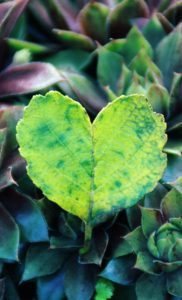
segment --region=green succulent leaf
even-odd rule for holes
[[[138,253],[136,263],[134,267],[146,273],[155,275],[160,272],[159,271],[155,264],[154,265],[153,259],[154,259],[147,251],[143,251]]]
[[[109,262],[104,269],[100,274],[100,276],[107,279],[119,284],[124,285],[128,285],[132,283],[133,283],[136,278],[137,271],[133,269],[133,267],[135,263],[135,257],[132,255],[128,255],[123,257],[113,259],[109,261]]]
[[[3,260],[18,261],[18,255],[19,239],[20,233],[19,235],[19,230],[17,225],[7,210],[4,208],[2,204],[0,204],[0,258]]]
[[[50,249],[48,245],[49,244],[43,243],[39,244],[38,242],[37,244],[33,245],[30,246],[28,250],[26,255],[24,271],[22,277],[21,282],[29,280],[35,278],[48,275],[54,273],[61,268],[68,255],[69,254],[60,249]]]
[[[159,228],[162,224],[162,216],[159,210],[152,209],[143,207],[141,207],[142,219],[142,229],[144,234],[146,238],[150,236],[151,233]]]
[[[100,112],[92,125],[84,109],[80,104],[57,92],[49,92],[45,97],[40,95],[34,97],[25,111],[23,120],[19,124],[17,130],[17,138],[20,145],[20,152],[26,159],[28,163],[28,173],[34,182],[48,198],[69,212],[81,218],[85,222],[93,226],[105,220],[123,208],[132,206],[146,193],[152,190],[161,176],[166,164],[166,156],[161,152],[166,139],[165,132],[165,124],[161,116],[153,113],[145,97],[141,95],[122,96],[114,101]],[[114,119],[111,125],[110,119]]]
[[[64,299],[65,296],[63,282],[63,270],[59,271],[54,274],[47,276],[41,277],[37,279],[37,290],[38,300],[60,300]]]
[[[169,191],[163,199],[161,204],[161,208],[163,212],[167,218],[173,218],[177,217],[181,218],[182,214],[182,193],[177,190],[174,187],[170,192]]]
[[[136,289],[137,299],[140,300],[145,300],[149,299],[154,300],[166,300],[166,284],[165,277],[161,275],[162,276],[156,276],[145,274],[143,274],[136,283]]]
[[[152,46],[154,48],[156,47],[159,42],[160,42],[162,38],[164,38],[166,34],[164,30],[162,25],[157,17],[157,16],[154,15],[147,23],[144,27],[143,29],[143,33],[145,37],[149,42]]]
[[[181,286],[182,278],[182,266],[180,269],[176,271],[169,274],[168,273],[167,283],[167,287],[168,293],[178,297],[182,297],[182,284]]]
[[[130,244],[134,252],[137,253],[141,251],[146,250],[147,245],[147,241],[143,233],[141,225],[134,230],[125,236],[126,241]]]
[[[182,40],[182,34],[181,30],[182,26],[181,23],[177,28],[163,39],[159,44],[156,50],[156,60],[158,65],[162,72],[164,77],[164,81],[167,87],[170,89],[173,76],[173,72],[179,72],[179,74],[182,70],[181,54]]]

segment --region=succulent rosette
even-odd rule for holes
[[[131,276],[134,271],[139,270],[138,278],[136,282],[136,296],[138,300],[151,299],[157,300],[160,299],[168,299],[169,295],[182,298],[182,289],[181,285],[182,279],[182,189],[182,178],[180,178],[172,189],[168,192],[160,187],[160,193],[165,194],[160,204],[160,208],[151,208],[149,204],[154,204],[154,191],[150,196],[150,203],[147,196],[145,200],[145,206],[140,206],[140,216],[139,211],[136,207],[128,211],[128,218],[130,225],[135,223],[133,231],[128,232],[113,251],[113,260],[111,260],[100,275],[115,282],[120,283],[121,278],[117,277],[117,268],[122,267],[125,269],[125,276],[128,280],[124,282],[122,277],[122,284],[132,284]],[[135,254],[135,261],[133,256]]]

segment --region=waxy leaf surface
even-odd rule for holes
[[[86,112],[82,106],[68,97],[56,92],[50,92],[44,96],[38,95],[34,97],[25,111],[23,120],[20,121],[17,130],[17,138],[20,145],[20,151],[22,155],[28,162],[28,173],[34,182],[48,198],[69,212],[79,217],[85,222],[93,226],[104,221],[122,209],[133,205],[138,201],[148,192],[152,190],[162,175],[166,162],[166,156],[161,152],[166,139],[165,132],[165,124],[161,116],[153,112],[145,97],[141,95],[121,96],[103,109],[98,115],[92,125]]]

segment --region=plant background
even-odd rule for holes
[[[111,220],[97,227],[94,232],[91,251],[86,255],[81,255],[79,251],[83,243],[83,226],[79,219],[68,214],[56,205],[44,198],[40,190],[36,188],[26,174],[25,162],[19,155],[15,134],[17,121],[22,117],[24,106],[28,104],[32,96],[37,93],[45,94],[49,90],[55,89],[81,102],[88,112],[92,120],[107,103],[122,94],[143,93],[148,97],[154,110],[163,114],[167,123],[168,141],[164,150],[168,156],[168,163],[165,173],[154,191],[141,200],[139,204],[146,208],[159,209],[162,199],[167,196],[172,204],[167,207],[172,216],[181,219],[182,184],[179,178],[182,174],[182,101],[181,97],[182,87],[182,1],[154,0],[108,0],[102,1],[62,0],[16,0],[12,1],[0,1],[0,175],[0,299],[17,300],[58,300],[66,298],[70,300],[111,299],[145,300],[149,297],[156,300],[169,299],[182,299],[182,292],[179,288],[182,281],[179,273],[173,272],[170,281],[177,282],[173,290],[163,284],[168,275],[161,280],[144,266],[148,266],[147,262],[133,269],[138,253],[122,237],[140,226],[142,218],[140,208],[136,206],[121,212]],[[141,276],[153,276],[141,284],[149,292],[145,295],[140,290]],[[179,214],[172,213],[174,205]],[[138,243],[138,236],[133,245]],[[142,239],[140,246],[145,243]],[[160,284],[156,284],[154,277]]]

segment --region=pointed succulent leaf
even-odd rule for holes
[[[106,42],[107,38],[107,27],[106,23],[109,12],[109,8],[105,5],[97,2],[91,2],[85,6],[84,7],[80,12],[79,17],[79,19],[83,32],[89,36],[93,39],[98,41],[102,43]]]
[[[115,258],[127,255],[127,254],[131,254],[133,252],[133,248],[132,247],[127,241],[128,240],[122,239],[121,240],[119,244],[114,251],[113,256]]]
[[[182,238],[176,238],[174,244],[171,248],[171,251],[169,253],[169,261],[173,262],[174,261],[179,261],[181,260],[182,262]]]
[[[182,44],[182,25],[179,25],[175,30],[164,38],[159,44],[156,50],[156,61],[163,74],[164,78],[164,82],[167,87],[168,89],[169,87],[170,89],[173,76],[173,72],[182,72],[181,50]]]
[[[159,258],[160,256],[156,243],[155,234],[155,232],[153,232],[149,237],[147,242],[147,246],[149,251],[154,257]]]
[[[12,49],[17,51],[25,49],[30,51],[30,53],[35,54],[41,54],[45,53],[49,51],[49,48],[45,46],[35,43],[34,43],[27,41],[22,40],[13,38],[7,38],[6,41],[9,47]]]
[[[182,73],[177,73],[175,72],[173,77],[172,82],[170,94],[170,101],[169,114],[170,118],[175,116],[178,115],[179,111],[181,111],[181,100],[180,102],[181,97],[182,81]]]
[[[20,236],[18,227],[9,213],[4,207],[1,203],[0,205],[0,259],[3,260],[18,261],[18,254],[19,240],[19,236]]]
[[[152,112],[150,107],[144,96],[138,95],[124,96],[117,99],[105,108],[97,117],[92,125],[83,107],[78,103],[56,92],[51,92],[44,96],[35,96],[25,111],[24,118],[19,124],[17,137],[20,145],[21,154],[28,160],[28,173],[34,182],[50,200],[54,201],[67,211],[79,217],[86,222],[95,225],[105,220],[123,208],[134,205],[144,194],[152,189],[161,175],[166,164],[166,156],[161,152],[166,139],[164,134],[165,124],[160,116]],[[107,167],[107,176],[101,176]],[[108,125],[114,114],[112,126]],[[107,136],[104,134],[107,127]]]
[[[165,115],[166,116],[168,116],[169,108],[169,104],[170,97],[168,91],[162,85],[158,84],[152,84],[149,89],[148,88],[147,95],[148,99],[150,99],[150,102],[154,111],[158,112],[156,113],[161,113]]]
[[[136,254],[141,251],[146,250],[147,245],[147,241],[143,233],[141,225],[134,230],[125,236],[126,241],[130,244],[133,249],[133,250]]]
[[[93,234],[89,251],[87,253],[80,255],[79,260],[80,263],[85,264],[94,264],[101,265],[105,252],[106,251],[109,239],[108,236],[105,231],[94,231]]]
[[[61,270],[52,275],[41,277],[37,279],[37,290],[38,300],[60,300],[64,299],[65,296],[63,282],[63,271]]]
[[[92,265],[88,265],[80,264],[78,263],[75,257],[68,261],[65,267],[64,281],[65,293],[68,299],[69,300],[83,300],[87,299],[89,300],[92,298],[94,291],[98,271],[98,267],[91,264]]]
[[[180,269],[176,271],[169,274],[168,273],[167,284],[167,290],[169,294],[176,296],[181,298],[182,296],[182,287],[181,283],[182,281],[182,266]]]
[[[155,275],[160,272],[156,266],[153,261],[154,259],[149,253],[148,251],[143,251],[138,253],[136,263],[134,267],[146,273]]]
[[[108,19],[109,29],[111,37],[119,38],[126,35],[126,34],[129,30],[131,27],[131,20],[135,18],[144,17],[142,18],[148,17],[149,13],[149,11],[146,3],[142,0],[136,0],[132,1],[128,0],[125,0],[120,3],[114,7],[114,8],[111,12]]]
[[[48,241],[49,239],[48,234],[48,230],[47,225],[41,212],[38,206],[35,201],[34,201],[30,198],[26,196],[21,194],[13,189],[4,192],[2,196],[2,202],[5,207],[10,213],[13,217],[18,225],[23,236],[26,240],[33,243],[34,242],[39,242]]]
[[[158,260],[155,260],[154,258],[154,262],[160,269],[160,270],[166,273],[168,273],[173,272],[182,267],[182,261],[166,262]]]
[[[161,204],[161,208],[164,214],[167,218],[179,217],[179,219],[182,215],[182,193],[177,190],[174,187],[170,192],[169,191],[163,199]]]
[[[60,249],[50,249],[48,244],[42,243],[38,243],[30,246],[28,250],[26,255],[24,271],[22,277],[21,282],[29,280],[35,278],[43,276],[49,275],[56,272],[59,268],[60,269],[66,259],[68,255],[69,254]]]
[[[55,33],[57,37],[64,46],[66,46],[83,50],[90,51],[94,50],[96,46],[92,40],[92,39],[82,34],[66,30],[54,29],[53,32]]]
[[[135,263],[135,257],[132,255],[122,257],[113,259],[109,261],[109,262],[104,269],[100,274],[100,276],[107,279],[119,284],[126,285],[133,283],[136,277],[137,272],[133,268],[133,267]]]
[[[152,46],[154,48],[156,47],[159,42],[160,42],[162,38],[164,38],[166,34],[164,30],[162,25],[158,19],[157,16],[154,15],[147,23],[142,30],[145,37]]]
[[[18,66],[10,66],[4,71],[0,73],[0,80],[1,84],[0,89],[0,97],[3,97],[13,95],[18,95],[25,94],[40,90],[45,88],[60,81],[61,77],[58,72],[51,64],[35,62],[27,64]]]
[[[148,299],[155,300],[166,300],[166,284],[165,277],[161,275],[162,276],[155,276],[151,275],[143,274],[136,283],[136,289],[137,299],[140,300],[144,300]]]
[[[148,42],[139,30],[134,26],[129,32],[126,39],[126,43],[124,44],[123,49],[121,53],[123,56],[126,63],[129,64],[134,58],[141,50],[142,49],[143,54],[144,54],[149,57],[152,57],[153,55],[153,51],[149,43]],[[135,44],[135,47],[133,47],[133,44]]]
[[[180,156],[169,154],[168,155],[168,162],[167,167],[163,176],[163,180],[168,183],[176,181],[178,178],[182,176],[182,157]]]
[[[151,233],[159,228],[162,224],[162,216],[160,211],[159,210],[142,207],[141,206],[142,220],[142,229],[144,234],[146,238],[150,236]]]
[[[0,167],[1,167],[4,157],[5,152],[5,148],[7,139],[7,129],[5,128],[1,129],[0,130]]]
[[[155,189],[150,193],[145,196],[144,206],[147,208],[151,208],[160,209],[160,203],[163,197],[167,194],[168,190],[160,183],[158,183]]]
[[[98,50],[98,54],[97,73],[97,78],[102,87],[107,86],[113,91],[116,92],[117,90],[117,85],[119,78],[121,74],[122,62],[122,57],[118,54],[107,50],[103,47],[99,49]]]

